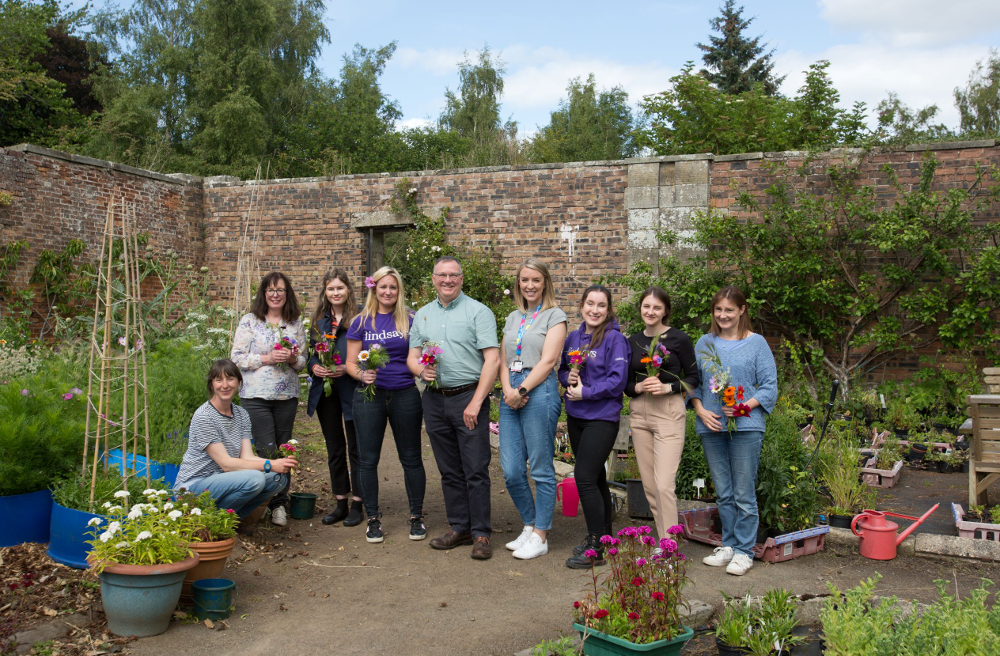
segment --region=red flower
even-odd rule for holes
[[[663,601],[664,599],[664,595],[662,592],[656,591],[657,592],[653,592],[651,596],[654,600],[659,601]]]
[[[644,583],[644,579],[640,577],[636,577],[632,579],[632,584],[637,587],[642,585]]]
[[[742,386],[738,386],[736,396],[736,400],[742,402],[744,399],[744,389]]]
[[[734,406],[733,411],[734,409],[733,416],[736,417],[749,417],[751,414],[751,409],[747,404],[739,403]]]
[[[594,614],[594,618],[597,619],[601,619],[605,617],[609,614],[609,611],[608,611],[604,609],[598,609]]]
[[[573,605],[575,609],[576,608],[580,608],[581,605],[579,601],[575,601]]]
[[[632,620],[636,620],[640,618],[638,613],[633,611],[628,614],[628,619]]]
[[[20,586],[16,583],[12,583],[8,585],[11,591],[15,590]]]
[[[227,509],[226,512],[229,513],[233,513],[236,512],[232,509]]]

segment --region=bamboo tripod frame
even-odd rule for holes
[[[243,223],[240,248],[237,263],[234,287],[229,308],[230,320],[229,335],[231,348],[237,325],[241,317],[249,308],[253,291],[253,285],[261,276],[257,255],[263,206],[267,191],[267,185],[262,184],[262,170],[259,164],[252,184],[248,208],[243,218]],[[269,165],[263,179],[269,175]]]
[[[107,467],[112,433],[121,435],[123,489],[127,490],[129,454],[128,440],[130,431],[134,475],[140,436],[145,449],[147,485],[150,479],[148,397],[144,326],[142,318],[141,284],[135,205],[113,197],[108,204],[105,227],[97,270],[93,328],[91,333],[82,475],[90,474],[90,511],[94,510],[95,487],[99,460]],[[112,410],[116,398],[120,399],[120,418]],[[93,443],[93,456],[90,460],[91,439]]]

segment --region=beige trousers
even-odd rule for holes
[[[646,498],[651,508],[659,537],[668,537],[667,529],[678,523],[675,489],[676,474],[684,446],[686,420],[683,394],[673,394],[662,396],[644,394],[630,400],[630,421],[633,445]]]

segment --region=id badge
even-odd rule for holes
[[[523,361],[517,360],[511,363],[510,367],[510,371],[515,373],[523,371]]]

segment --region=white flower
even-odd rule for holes
[[[135,541],[138,542],[147,539],[152,538],[152,533],[148,531],[141,531],[137,536]]]
[[[437,252],[441,250],[442,249],[438,246],[433,246],[431,250],[435,252]]]
[[[129,496],[129,492],[125,490],[120,490],[115,492],[114,497],[117,498],[125,498]]]
[[[188,508],[188,504],[187,503],[183,503],[182,506],[182,508]]]
[[[191,509],[190,514],[198,516],[202,514],[201,509],[196,507],[196,508]]]
[[[157,513],[161,510],[156,506],[152,504],[146,504],[146,508],[149,512],[153,513]]]
[[[169,494],[170,493],[166,490],[158,490],[157,493],[157,495],[161,496],[165,496]]]
[[[112,521],[109,525],[107,530],[113,534],[120,532],[121,528],[121,524],[117,521]]]
[[[147,496],[152,495],[157,495],[158,491],[156,489],[148,488],[144,490],[142,494]]]
[[[143,512],[141,504],[138,504],[132,508],[128,514],[128,519],[134,520],[142,516]]]
[[[162,509],[165,511],[170,510],[174,508],[174,504],[170,502],[168,502],[164,504]]]
[[[121,542],[116,543],[115,547],[118,548],[125,548],[128,546],[128,542],[123,541]]]
[[[116,505],[109,507],[109,512],[111,513],[115,513],[120,511],[123,509],[122,506]]]
[[[506,296],[510,295],[510,290],[508,289],[504,289],[504,295]]]
[[[95,517],[91,519],[87,522],[88,527],[89,526],[95,526],[100,524],[101,523],[101,519],[97,517]]]
[[[296,445],[300,443],[298,441],[294,439],[290,439],[287,443],[291,445]]]
[[[103,507],[107,509],[111,508],[112,505],[110,501],[108,501],[103,504]]]
[[[170,519],[175,521],[183,515],[182,511],[177,510],[173,510],[167,515]]]
[[[99,538],[102,543],[106,543],[107,542],[111,539],[112,535],[110,532],[106,531],[99,536]]]

